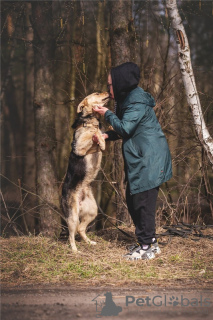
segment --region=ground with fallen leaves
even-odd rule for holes
[[[120,286],[132,284],[131,286],[140,284],[172,287],[176,287],[188,285],[192,288],[212,288],[213,270],[213,240],[202,238],[198,241],[192,240],[192,237],[185,238],[177,237],[173,237],[170,243],[164,246],[160,245],[162,253],[152,260],[148,261],[125,261],[123,256],[126,252],[126,247],[133,242],[115,228],[108,228],[108,229],[95,232],[88,232],[89,238],[97,242],[97,246],[90,246],[82,241],[76,241],[80,253],[76,254],[72,253],[69,245],[68,240],[54,240],[41,236],[1,238],[1,282],[3,286],[23,285],[32,283],[37,284],[70,283],[78,285],[83,285],[96,286],[101,285]],[[132,235],[134,235],[134,228],[122,228]],[[213,229],[207,229],[202,233],[213,235]],[[160,227],[156,232],[160,234],[163,230]],[[160,239],[166,242],[167,238]]]

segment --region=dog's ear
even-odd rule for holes
[[[77,109],[77,113],[78,113],[82,112],[83,108],[84,107],[88,105],[87,100],[86,98],[78,105]]]

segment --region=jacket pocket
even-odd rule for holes
[[[123,146],[124,148],[124,154],[127,166],[129,169],[134,168],[136,168],[143,160],[142,152],[140,150],[134,143],[132,140],[133,139],[130,139],[126,141]]]
[[[129,139],[129,148],[131,151],[133,156],[137,157],[141,157],[139,158],[143,157],[142,150],[136,145],[132,139]]]

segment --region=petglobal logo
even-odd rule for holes
[[[185,308],[189,307],[192,308],[199,307],[203,310],[208,313],[208,308],[212,306],[212,302],[209,298],[205,297],[201,294],[196,297],[190,296],[190,298],[181,293],[177,295],[169,295],[165,294],[163,295],[143,296],[140,297],[131,295],[123,296],[113,296],[111,292],[105,292],[95,297],[92,301],[95,302],[96,310],[96,317],[99,318],[106,316],[117,316],[125,310],[129,308],[135,308],[135,311],[139,311],[147,307],[157,308],[162,307],[170,307],[179,308],[177,307]]]
[[[136,298],[133,296],[126,296],[126,306],[130,306],[130,305],[134,304],[139,307],[147,306],[149,307],[153,306],[158,307],[165,306],[178,306],[178,305],[182,307],[192,306],[196,307],[200,306],[201,307],[210,307],[211,303],[210,299],[206,298],[202,298],[202,294],[199,299],[197,298],[193,298],[189,299],[183,295],[180,296],[180,299],[179,297],[163,295],[164,296],[158,295],[157,295],[151,298],[148,296],[144,298]]]

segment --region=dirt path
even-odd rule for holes
[[[143,287],[142,289],[138,287],[126,288],[104,287],[96,287],[78,288],[71,286],[28,286],[3,288],[1,300],[2,306],[2,320],[55,320],[61,319],[65,320],[78,319],[94,319],[98,318],[117,319],[148,319],[152,320],[156,319],[187,319],[191,318],[196,319],[212,319],[213,313],[213,290],[167,289],[161,289],[154,287]],[[105,294],[110,291],[112,293],[108,293],[107,302]],[[100,315],[102,311],[105,315]]]

